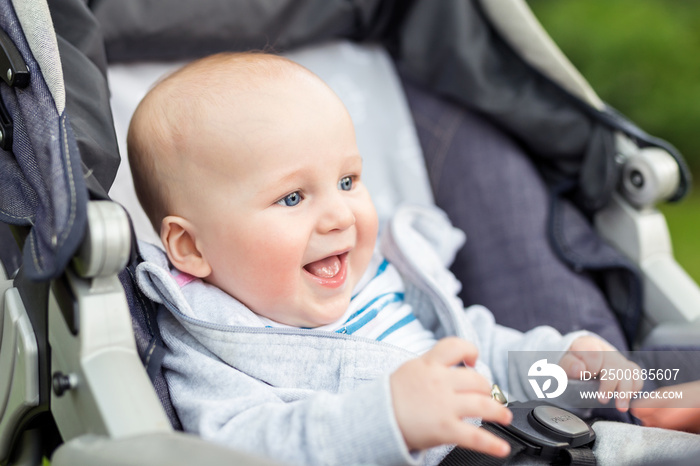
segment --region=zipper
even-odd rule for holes
[[[322,331],[317,331],[313,329],[291,328],[256,327],[236,326],[212,323],[184,315],[166,298],[160,288],[154,287],[161,300],[168,310],[179,319],[196,326],[224,332],[252,334],[288,335],[309,336],[319,338],[327,338],[356,341],[373,344],[382,347],[391,348],[415,356],[415,354],[407,350],[392,344],[363,337],[356,336],[352,334]]]

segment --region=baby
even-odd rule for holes
[[[516,395],[523,390],[507,381],[507,352],[518,350],[569,350],[559,362],[570,377],[608,365],[635,368],[604,341],[584,331],[564,336],[545,326],[524,334],[496,325],[490,312],[477,305],[464,310],[455,296],[459,286],[446,269],[461,239],[440,211],[404,208],[383,230],[381,248],[375,248],[379,221],[362,177],[362,158],[357,149],[352,121],[338,97],[315,75],[289,60],[269,54],[218,54],[192,63],[160,82],[143,100],[132,118],[128,138],[129,158],[138,197],[162,241],[165,254],[143,244],[146,261],[138,268],[139,283],[145,293],[168,309],[159,313],[159,324],[169,351],[164,361],[171,398],[185,429],[216,441],[296,464],[437,463],[455,445],[501,457],[509,455],[509,445],[465,417],[507,424],[513,419],[510,411],[492,399],[491,387],[494,380]],[[611,382],[601,390],[638,390],[641,382]],[[627,404],[620,398],[616,408],[627,411]]]

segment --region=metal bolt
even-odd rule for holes
[[[9,70],[8,68],[6,75],[9,83],[11,84],[13,79],[13,73],[11,67]]]
[[[492,387],[491,394],[493,399],[499,403],[503,405],[507,405],[508,403],[507,399],[506,399],[505,395],[497,384],[493,384]]]
[[[72,389],[76,387],[77,383],[77,377],[73,374],[69,374],[67,375],[61,372],[57,372],[53,374],[52,383],[52,387],[54,392],[57,397],[61,397],[65,392]]]
[[[640,189],[643,187],[645,182],[643,174],[639,171],[637,170],[633,170],[630,174],[630,180],[632,184],[635,188]]]

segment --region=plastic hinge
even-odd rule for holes
[[[87,213],[88,217],[88,230],[82,245],[73,261],[76,272],[82,277],[87,278],[105,277],[119,273],[125,267],[130,255],[131,247],[131,231],[129,219],[123,207],[113,201],[90,201],[88,205]]]

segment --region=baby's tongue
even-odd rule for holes
[[[309,272],[314,275],[321,278],[331,278],[338,274],[341,268],[341,264],[338,256],[332,256],[307,264],[304,268]]]

